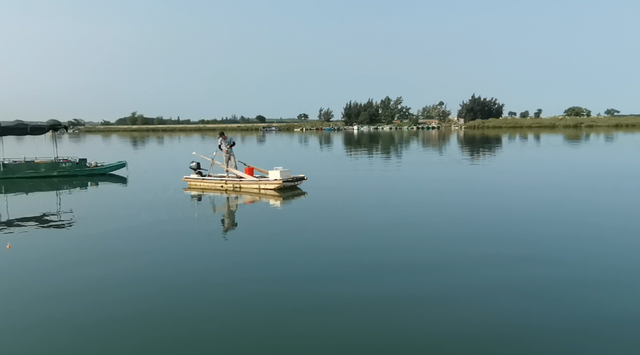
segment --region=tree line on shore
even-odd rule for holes
[[[404,104],[402,96],[394,99],[387,96],[379,101],[370,99],[365,102],[350,101],[342,108],[341,119],[346,125],[366,125],[389,124],[400,122],[404,122],[416,125],[425,120],[433,120],[443,123],[452,119],[452,112],[443,101],[422,107],[414,112]],[[504,116],[504,105],[495,98],[480,97],[473,94],[471,98],[461,103],[455,118],[470,122],[476,120],[486,120],[492,118],[530,118],[541,119],[543,110],[539,108],[532,114],[527,110],[520,112],[510,111]],[[267,119],[261,114],[253,118],[233,115],[216,119],[204,119],[196,120],[176,118],[171,118],[166,119],[162,116],[152,117],[147,117],[135,111],[129,115],[118,119],[113,123],[103,120],[100,125],[180,125],[205,124],[266,123]],[[570,117],[592,117],[592,111],[586,108],[578,106],[571,106],[564,111],[564,115]],[[335,119],[334,112],[329,108],[320,107],[317,117],[318,121],[331,122]],[[605,116],[613,117],[621,112],[617,109],[609,108],[604,111]],[[310,116],[306,113],[301,113],[296,117],[298,121],[308,121]],[[74,126],[80,125],[77,119],[73,122]],[[598,112],[597,117],[603,116]]]
[[[258,115],[254,118],[232,115],[229,117],[223,117],[220,119],[212,119],[208,120],[202,119],[199,120],[181,119],[179,115],[176,119],[170,118],[166,119],[162,116],[152,117],[147,117],[142,114],[135,111],[128,116],[119,118],[113,123],[104,119],[100,124],[103,125],[180,125],[203,124],[222,124],[245,123],[266,123],[266,117],[262,115]]]

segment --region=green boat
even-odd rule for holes
[[[56,120],[50,120],[44,123],[28,122],[20,121],[0,122],[0,138],[7,136],[37,136],[52,133],[54,148],[54,157],[50,158],[42,158],[38,157],[30,158],[25,157],[21,158],[7,158],[3,157],[0,161],[0,179],[15,178],[26,178],[74,176],[104,175],[118,170],[127,167],[127,161],[121,161],[109,163],[92,161],[88,161],[87,158],[69,157],[59,157],[57,154],[57,132],[64,131],[68,131],[68,126]]]

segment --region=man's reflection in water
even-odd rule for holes
[[[224,216],[221,220],[223,234],[225,234],[231,230],[233,230],[237,227],[238,223],[236,221],[236,212],[238,207],[239,201],[239,196],[226,196],[226,202],[224,206],[225,210]]]

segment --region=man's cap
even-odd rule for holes
[[[222,131],[219,132],[219,137],[225,136],[225,133]]]

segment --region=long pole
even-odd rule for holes
[[[268,171],[248,164],[238,160],[238,162],[248,167],[252,167],[256,170],[263,173],[268,175],[269,173]]]
[[[217,151],[215,151],[213,155],[213,157],[211,162],[210,167],[207,172],[207,175],[209,175],[213,172],[212,170],[214,165],[213,161],[215,161],[215,156],[216,158]]]
[[[210,161],[219,165],[224,169],[229,172],[233,173],[238,176],[240,176],[246,179],[251,180],[259,180],[259,179],[252,176],[244,173],[235,169],[229,168],[217,161],[196,153],[196,152],[191,153],[200,157]]]

